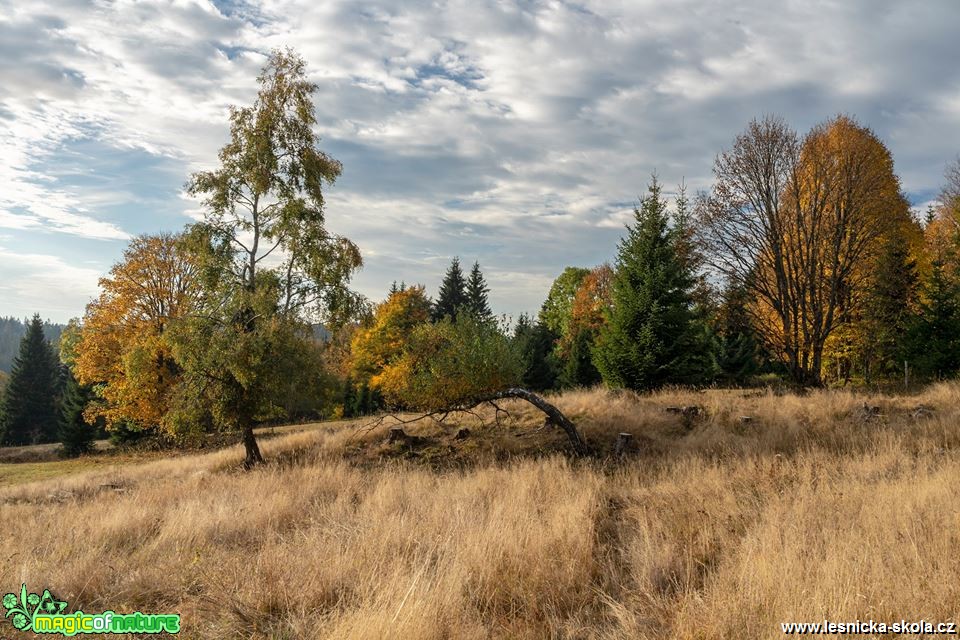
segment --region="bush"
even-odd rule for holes
[[[391,407],[425,411],[436,410],[470,403],[477,398],[520,384],[523,371],[522,362],[515,343],[509,339],[495,322],[479,319],[469,314],[458,314],[456,320],[445,319],[434,324],[418,326],[413,332],[402,355],[386,367],[380,379],[380,389],[386,401]]]

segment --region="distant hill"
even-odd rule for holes
[[[326,342],[330,340],[332,334],[326,327],[320,324],[313,324],[312,326],[314,339],[320,342]]]
[[[28,321],[10,317],[0,317],[0,371],[10,373],[13,361],[18,353],[20,340],[26,331]],[[56,346],[65,325],[44,322],[44,334],[49,341]]]

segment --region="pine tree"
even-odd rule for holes
[[[347,418],[355,417],[355,413],[357,398],[356,390],[351,376],[347,376],[344,382],[342,393],[342,400],[343,412],[342,417]]]
[[[459,257],[454,257],[440,287],[438,297],[432,312],[432,320],[439,321],[446,317],[455,320],[458,313],[467,302],[466,283],[459,261]]]
[[[565,387],[585,387],[600,383],[601,375],[593,362],[592,353],[591,333],[587,331],[579,331],[573,338],[568,356],[564,364],[560,377],[560,384]]]
[[[743,383],[758,370],[759,349],[756,337],[746,310],[749,295],[743,286],[731,284],[724,290],[720,307],[717,314],[714,333],[716,337],[715,353],[720,376],[728,382]]]
[[[487,286],[478,262],[474,262],[466,286],[466,307],[477,317],[481,319],[488,319],[492,317],[492,312],[489,306],[488,299],[489,288]]]
[[[33,317],[26,333],[20,343],[19,354],[14,361],[12,372],[3,394],[0,431],[6,444],[19,445],[55,441],[58,422],[57,403],[60,384],[60,373],[56,355],[44,336],[42,322],[38,314]]]
[[[865,359],[869,362],[876,362],[878,373],[889,375],[899,372],[903,361],[909,354],[905,351],[903,338],[915,322],[915,307],[918,283],[916,264],[912,258],[907,240],[900,234],[892,234],[884,242],[866,294],[865,315],[863,327]]]
[[[68,373],[60,417],[58,432],[58,439],[62,446],[62,452],[65,457],[75,457],[92,451],[95,435],[95,427],[86,423],[83,416],[83,412],[91,396],[90,390],[80,385],[72,375]]]
[[[667,383],[694,383],[703,380],[712,369],[704,327],[694,313],[691,293],[695,280],[678,252],[677,234],[670,228],[666,202],[661,196],[661,187],[654,176],[648,188],[648,194],[634,211],[635,224],[628,227],[628,235],[620,243],[613,285],[612,305],[608,321],[601,330],[594,352],[594,362],[605,383],[613,387],[624,387],[636,390],[655,388]]]
[[[960,368],[960,290],[947,276],[944,263],[936,259],[932,265],[931,275],[926,287],[926,299],[921,305],[920,314],[910,334],[910,342],[917,368],[920,372],[939,378],[954,376]]]
[[[553,351],[558,337],[540,322],[532,322],[528,315],[522,314],[518,320],[513,337],[523,367],[522,380],[524,387],[536,391],[546,391],[554,388],[557,380],[557,363]]]

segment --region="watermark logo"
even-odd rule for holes
[[[6,612],[4,617],[10,621],[15,629],[40,634],[58,634],[70,637],[79,634],[108,634],[112,633],[123,634],[135,633],[156,634],[165,632],[175,634],[180,632],[180,616],[176,614],[145,614],[138,612],[120,614],[110,611],[97,614],[86,614],[82,611],[64,613],[68,602],[58,600],[46,589],[42,594],[28,593],[26,585],[22,583],[19,595],[10,592],[2,597],[2,604]]]
[[[45,589],[42,595],[27,592],[26,584],[22,584],[19,597],[11,592],[2,597],[2,604],[6,611],[5,618],[9,618],[15,628],[21,631],[28,631],[32,629],[35,617],[39,614],[62,614],[67,605],[66,601],[57,601],[49,591]]]

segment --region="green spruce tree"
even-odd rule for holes
[[[357,392],[352,377],[348,375],[344,381],[342,392],[343,417],[348,418],[355,417],[355,413],[357,400]]]
[[[477,317],[481,319],[490,319],[492,314],[488,301],[489,288],[487,286],[478,262],[474,262],[466,286],[466,308]]]
[[[955,376],[960,367],[960,293],[956,284],[951,281],[945,271],[945,265],[941,260],[934,260],[930,276],[925,288],[926,300],[921,304],[919,316],[912,329],[909,342],[914,355],[917,370],[921,373],[939,379]]]
[[[522,382],[526,388],[536,391],[545,391],[555,388],[557,381],[557,362],[553,352],[558,336],[543,324],[539,322],[533,322],[528,315],[522,313],[515,328],[513,339],[522,364]]]
[[[586,387],[594,385],[601,381],[601,375],[593,361],[591,336],[593,332],[582,330],[577,332],[572,341],[569,353],[560,375],[560,385],[568,388],[575,387]]]
[[[905,346],[904,337],[916,321],[915,312],[918,284],[918,276],[915,262],[911,257],[907,240],[900,234],[891,234],[884,242],[866,293],[865,315],[863,323],[865,369],[886,376],[898,375],[902,370],[903,360],[911,358]]]
[[[467,302],[466,283],[458,257],[454,257],[441,284],[437,300],[432,311],[432,318],[435,322],[447,317],[454,321],[458,313]]]
[[[743,285],[729,284],[723,292],[721,303],[716,315],[714,332],[716,344],[714,351],[720,378],[728,383],[742,384],[758,371],[760,348],[747,312],[748,294]]]
[[[3,435],[2,442],[12,445],[19,445],[51,442],[56,439],[58,420],[58,396],[60,388],[60,369],[57,357],[44,336],[43,324],[38,314],[33,317],[26,333],[21,340],[18,355],[15,359],[9,380],[4,391],[0,413],[0,431]]]
[[[694,302],[691,293],[696,281],[679,252],[678,234],[670,227],[666,201],[661,194],[661,187],[654,176],[639,207],[634,210],[635,223],[628,227],[628,235],[620,243],[613,286],[612,305],[607,322],[601,330],[594,352],[594,362],[606,385],[637,390],[657,388],[667,383],[695,383],[703,381],[713,370],[705,328],[693,310]]]
[[[83,412],[92,395],[89,389],[80,385],[72,375],[68,373],[60,415],[58,434],[58,439],[62,446],[62,454],[66,457],[76,457],[91,451],[96,433],[96,427],[85,422]]]

